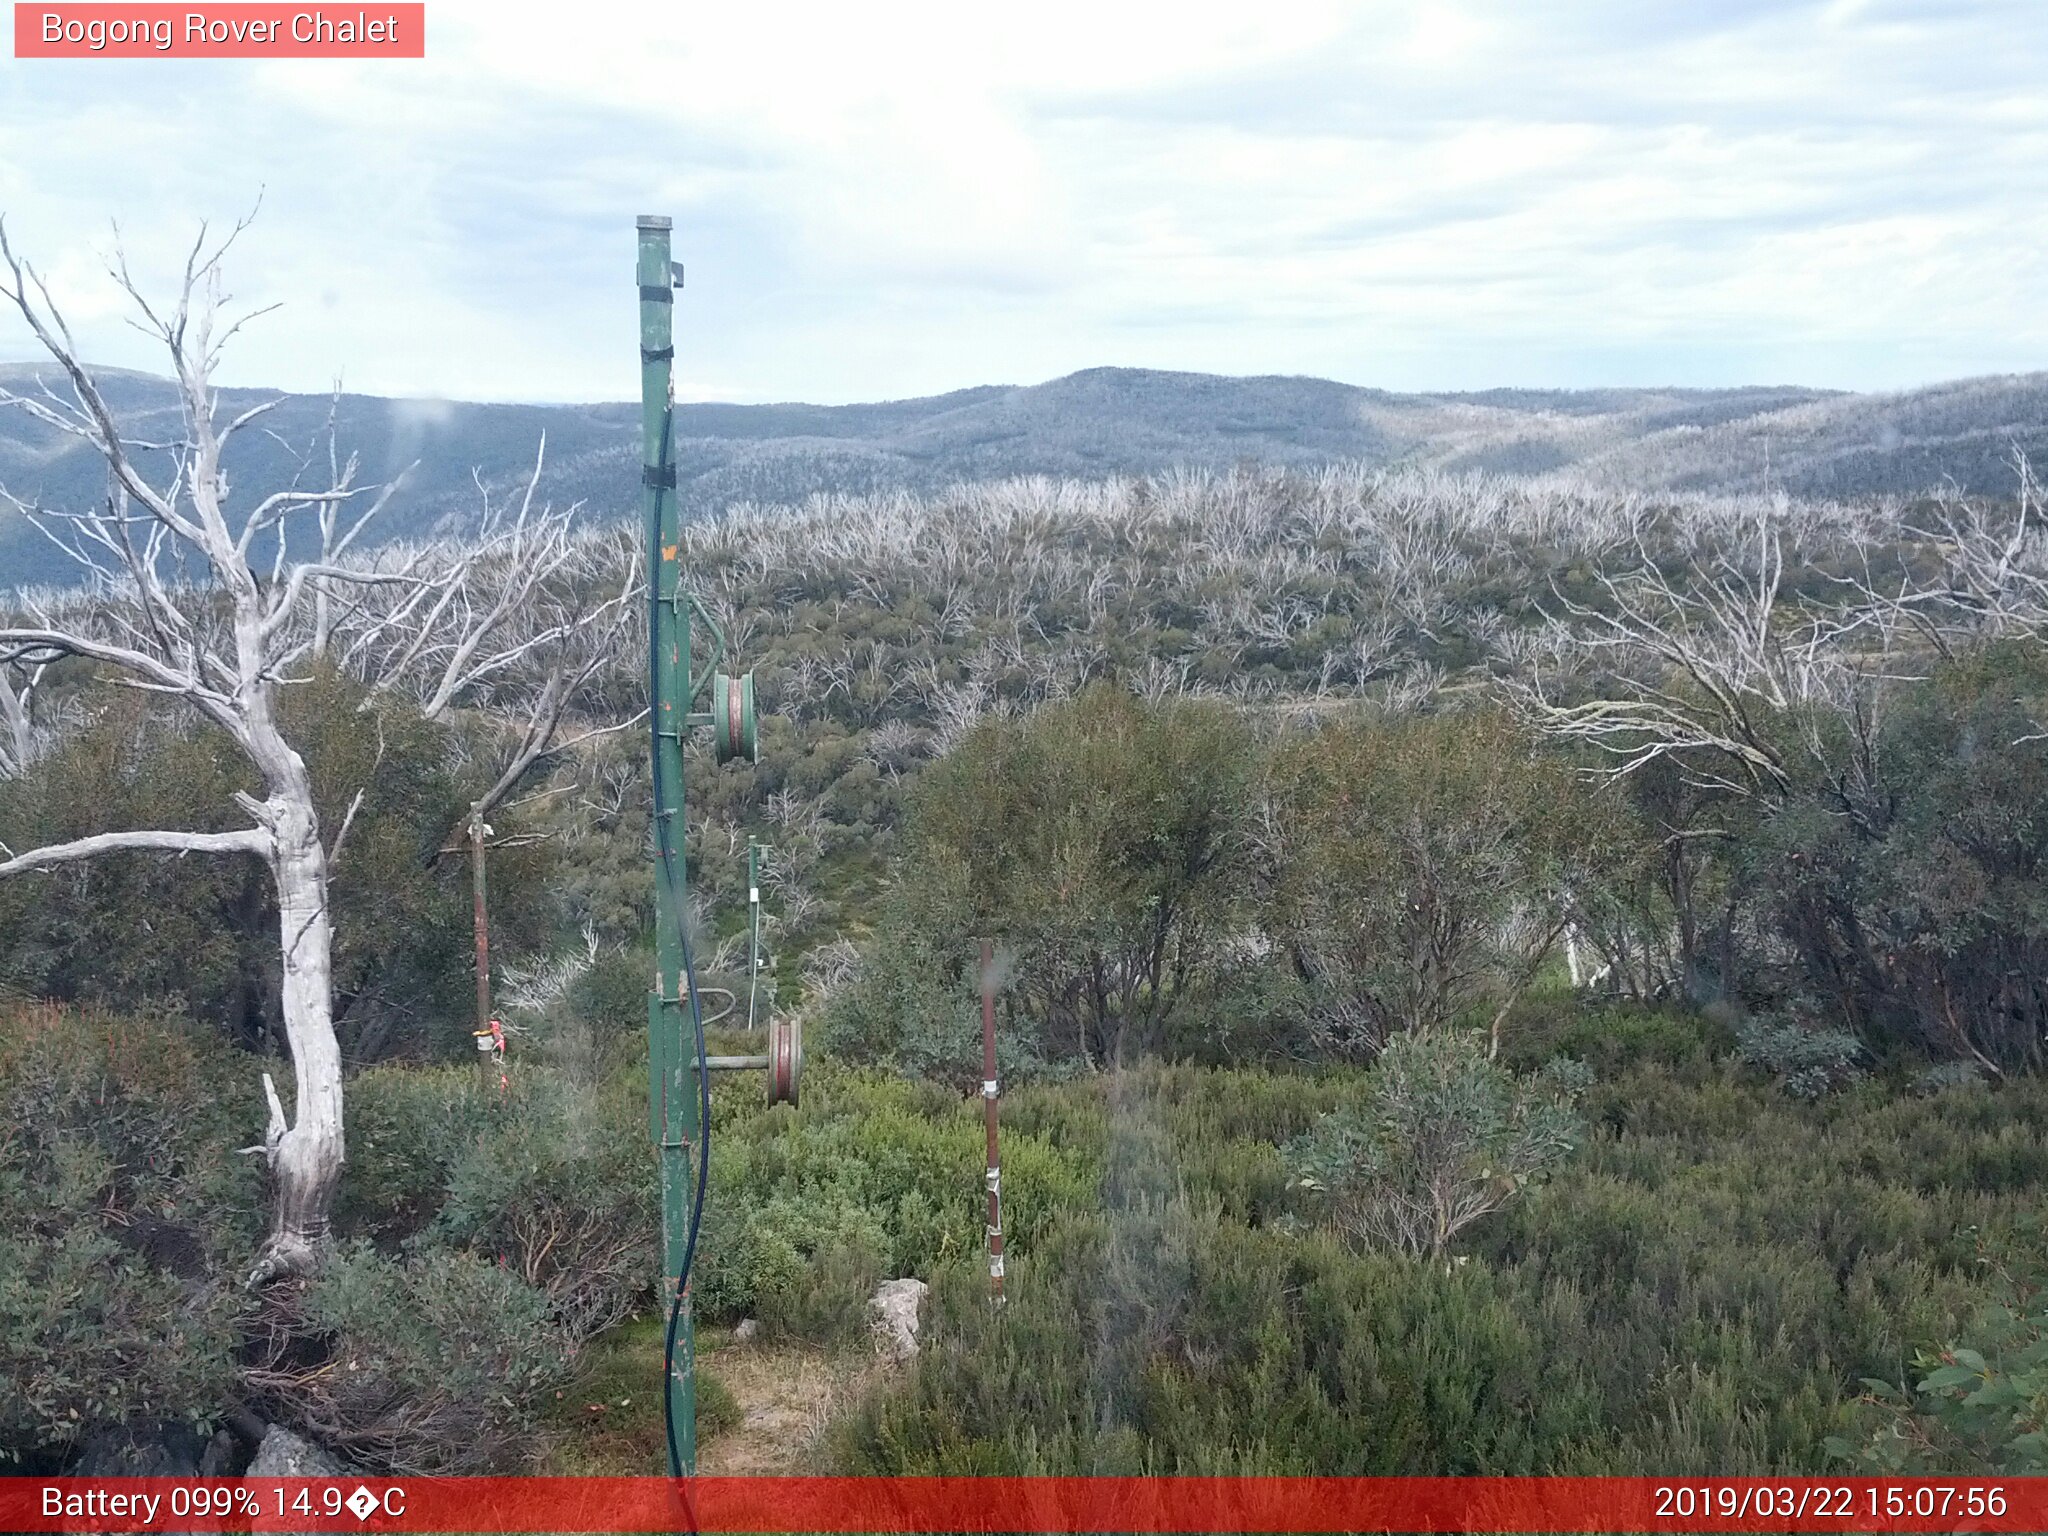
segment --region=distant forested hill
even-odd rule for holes
[[[797,502],[814,493],[936,489],[950,483],[1031,474],[1098,478],[1249,461],[1306,468],[1338,460],[1516,475],[1568,474],[1620,490],[1741,490],[1772,484],[1799,495],[1843,497],[1920,492],[1948,477],[1970,491],[1999,492],[2012,486],[2011,448],[2048,460],[2048,373],[1984,378],[1892,395],[1839,394],[1807,389],[1496,391],[1457,395],[1401,395],[1301,377],[1242,377],[1095,368],[1033,387],[986,386],[923,399],[849,406],[688,404],[678,410],[682,491],[688,510],[702,514],[741,502]],[[480,507],[477,480],[499,495],[518,485],[546,433],[546,494],[558,504],[582,500],[593,518],[618,518],[637,504],[638,405],[492,405],[348,395],[338,403],[338,441],[362,456],[365,478],[378,481],[416,462],[405,493],[381,520],[381,538],[459,532]],[[104,495],[104,475],[87,449],[19,413],[0,413],[0,484],[23,499],[63,510]],[[333,401],[309,395],[290,397],[230,455],[230,478],[252,492],[289,482],[295,456],[319,447]],[[70,564],[12,512],[0,511],[0,587],[70,579]],[[104,387],[134,438],[159,440],[175,433],[174,398],[161,379],[108,372]],[[0,366],[0,384],[32,390],[36,369]],[[264,391],[229,390],[222,403],[230,413],[266,397]]]

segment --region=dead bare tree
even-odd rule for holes
[[[0,862],[0,875],[20,874],[118,849],[249,854],[264,860],[275,879],[282,953],[282,1014],[295,1072],[294,1110],[289,1120],[269,1074],[262,1075],[270,1116],[262,1146],[273,1176],[272,1229],[250,1277],[256,1281],[312,1268],[344,1157],[340,1056],[331,1020],[331,939],[327,895],[329,859],[305,762],[279,726],[277,703],[284,672],[308,647],[292,633],[311,579],[379,583],[389,576],[288,560],[282,524],[293,512],[350,503],[361,493],[345,483],[266,495],[231,523],[222,454],[231,439],[277,403],[269,401],[222,422],[212,379],[222,348],[247,319],[225,323],[220,262],[248,221],[211,246],[204,229],[188,256],[174,307],[160,311],[143,296],[118,255],[112,273],[140,311],[142,327],[167,349],[182,410],[183,436],[168,446],[172,471],[164,484],[146,478],[42,277],[0,236],[6,298],[65,376],[69,395],[45,385],[39,397],[0,392],[0,401],[90,445],[108,466],[109,495],[94,511],[56,512],[15,504],[92,573],[108,601],[68,613],[63,623],[36,615],[0,630],[0,659],[32,666],[69,655],[100,663],[123,684],[184,701],[229,737],[256,771],[265,793],[234,797],[253,825],[235,831],[120,830],[15,853]],[[203,583],[165,572],[167,562],[191,554],[205,562]],[[276,544],[267,580],[250,562],[266,532]]]
[[[636,724],[646,711],[563,734],[579,703],[601,681],[621,682],[620,670],[645,649],[639,636],[641,585],[638,546],[613,535],[578,536],[573,525],[580,507],[534,506],[545,463],[544,438],[516,505],[497,501],[479,479],[483,513],[474,534],[413,549],[386,549],[378,564],[410,578],[368,591],[330,622],[339,663],[367,685],[367,705],[378,696],[408,697],[428,720],[446,720],[464,706],[490,705],[494,713],[516,722],[468,814],[475,821],[494,810],[542,759]],[[638,689],[637,673],[623,690]]]
[[[1707,564],[1694,558],[1686,580],[1674,582],[1643,547],[1639,569],[1624,577],[1599,577],[1607,602],[1599,607],[1558,599],[1563,613],[1583,627],[1578,642],[1590,652],[1615,658],[1610,688],[1588,701],[1561,703],[1540,671],[1510,688],[1524,714],[1547,735],[1591,747],[1615,759],[1610,774],[1621,777],[1667,756],[1694,782],[1745,797],[1786,792],[1794,780],[1785,721],[1800,706],[1812,703],[1845,704],[1862,672],[1843,655],[1850,637],[1867,630],[1883,650],[1890,634],[1879,607],[1859,601],[1825,612],[1781,602],[1784,555],[1767,506],[1759,504],[1748,549]]]
[[[281,1013],[296,1086],[289,1116],[269,1073],[261,1074],[269,1119],[260,1147],[271,1173],[271,1228],[247,1277],[253,1285],[315,1267],[345,1155],[340,1054],[333,1022],[329,877],[349,819],[329,838],[316,808],[307,765],[279,722],[279,696],[295,664],[340,646],[373,693],[410,686],[430,660],[439,668],[425,701],[441,706],[568,633],[567,615],[519,619],[551,637],[499,641],[500,628],[533,604],[531,584],[512,574],[484,605],[473,597],[486,555],[513,571],[535,555],[519,538],[490,531],[456,555],[397,549],[365,563],[342,558],[395,488],[356,485],[357,462],[329,455],[326,474],[309,484],[310,452],[293,484],[233,510],[223,454],[235,437],[281,403],[274,398],[224,419],[213,380],[224,347],[253,314],[229,319],[221,262],[249,221],[215,241],[202,226],[169,308],[150,302],[117,249],[109,271],[138,311],[137,326],[165,348],[180,406],[181,432],[173,442],[142,444],[124,435],[60,308],[37,270],[14,252],[0,223],[0,290],[63,376],[37,393],[0,392],[0,402],[88,445],[106,464],[109,491],[100,507],[78,511],[7,501],[84,568],[90,601],[30,600],[0,631],[0,670],[35,682],[41,668],[65,656],[94,663],[108,681],[183,703],[227,736],[254,771],[262,793],[233,796],[250,825],[233,831],[119,830],[18,852],[0,847],[0,876],[20,875],[118,850],[254,855],[274,879],[282,960]],[[569,696],[595,665],[587,660],[544,668],[515,764],[554,738]],[[5,757],[17,772],[26,756],[24,687],[7,688]],[[295,558],[289,533],[310,517],[321,556]],[[152,478],[141,465],[140,449],[162,452],[168,468]],[[601,616],[631,605],[625,593],[598,606]],[[508,766],[499,793],[518,777]]]
[[[1932,580],[1904,577],[1894,590],[1881,593],[1868,577],[1861,584],[1873,598],[1879,598],[1945,655],[1958,640],[1977,636],[2021,635],[2039,638],[2048,633],[2048,519],[2044,519],[2043,491],[2024,452],[2015,447],[2010,458],[2017,480],[2016,502],[2010,519],[1999,516],[1989,501],[1965,496],[1952,487],[1935,498],[1929,521],[1906,532],[1938,557],[1942,569]]]

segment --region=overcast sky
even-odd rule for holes
[[[679,390],[686,398],[844,402],[1040,380],[1097,364],[1322,376],[1393,389],[1789,382],[1870,390],[2048,366],[2048,7],[2039,0],[1503,0],[1497,3],[853,4],[429,3],[426,61],[0,61],[0,204],[17,244],[44,264],[101,359],[148,366],[97,270],[117,218],[139,265],[157,274],[203,216],[230,220],[263,194],[263,209],[229,268],[239,298],[286,305],[234,344],[228,382],[481,399],[592,400],[634,395],[633,216],[672,213],[689,284],[679,306]],[[19,328],[0,321],[0,358],[27,356]]]

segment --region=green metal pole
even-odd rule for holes
[[[673,301],[670,218],[644,215],[637,220],[643,424],[643,509],[653,598],[650,604],[654,738],[652,767],[655,805],[656,975],[649,1005],[650,1129],[660,1162],[664,1275],[671,1295],[682,1265],[694,1193],[691,1160],[698,1134],[698,1090],[694,1035],[689,1022],[681,932],[687,886],[682,742],[689,725],[689,617],[681,564],[672,413]],[[684,1294],[672,1365],[676,1406],[677,1475],[695,1473],[694,1334],[690,1297]]]

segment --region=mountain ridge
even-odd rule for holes
[[[677,405],[679,493],[688,514],[705,515],[739,503],[786,503],[829,492],[934,491],[955,483],[1028,474],[1099,478],[1256,463],[1300,469],[1341,461],[1467,473],[1580,476],[1617,490],[1739,492],[1767,488],[1815,498],[1922,494],[1946,480],[1987,495],[2011,490],[2013,449],[2048,459],[2048,372],[1982,376],[1880,395],[1771,385],[1720,389],[1668,387],[1401,393],[1302,375],[1222,375],[1099,366],[1034,385],[978,385],[930,396],[848,404],[689,402]],[[380,538],[459,534],[480,508],[477,480],[499,495],[522,483],[545,433],[543,494],[599,520],[630,516],[637,504],[638,403],[498,404],[369,396],[287,395],[265,422],[270,434],[245,433],[230,452],[231,483],[259,494],[289,481],[296,455],[314,449],[332,406],[342,450],[361,454],[364,478],[378,481],[415,466],[379,527]],[[104,494],[104,477],[89,449],[18,411],[0,414],[0,484],[26,501],[62,510]],[[137,438],[162,437],[177,421],[170,383],[145,373],[101,371],[110,407]],[[0,587],[73,580],[70,563],[11,510],[0,510]],[[223,411],[236,411],[278,392],[242,388],[221,390]],[[18,388],[50,364],[0,364],[0,381]]]

